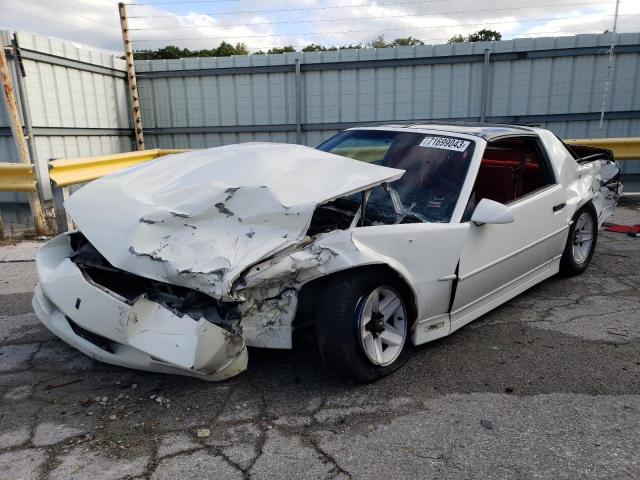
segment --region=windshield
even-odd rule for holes
[[[475,145],[474,141],[447,135],[420,134],[412,132],[372,130],[348,130],[338,134],[317,147],[321,150],[365,162],[406,170],[405,174],[398,180],[390,184],[391,190],[380,187],[374,188],[367,203],[367,213],[371,212],[383,216],[398,216],[397,196],[403,205],[405,216],[421,221],[436,222],[449,222],[466,176]],[[347,202],[361,202],[359,195],[344,199]],[[394,209],[394,195],[396,200]]]

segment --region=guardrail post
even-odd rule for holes
[[[3,88],[5,102],[10,123],[12,135],[20,163],[31,164],[29,152],[25,139],[22,122],[16,101],[4,49],[2,38],[0,36],[0,76]],[[31,214],[34,218],[35,230],[38,235],[43,235],[48,233],[45,219],[39,198],[37,193],[33,192],[27,193]]]
[[[58,233],[62,233],[70,230],[74,228],[72,219],[67,213],[64,207],[64,201],[70,196],[69,187],[58,187],[52,184],[53,203]]]

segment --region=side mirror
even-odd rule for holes
[[[505,224],[514,222],[514,217],[510,208],[503,204],[483,197],[475,209],[471,219],[476,225],[487,224]]]

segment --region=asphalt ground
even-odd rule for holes
[[[251,350],[248,371],[223,383],[208,383],[191,378],[139,372],[95,362],[62,342],[38,323],[30,304],[36,279],[33,257],[37,244],[27,242],[0,248],[0,479],[92,479],[148,478],[155,479],[315,478],[466,479],[471,478],[640,479],[640,239],[601,230],[592,266],[578,278],[551,278],[446,338],[417,348],[409,363],[390,377],[366,386],[346,383],[325,370],[313,345],[303,342],[292,351]],[[618,210],[614,222],[640,224],[640,207],[631,204]]]

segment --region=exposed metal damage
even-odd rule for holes
[[[292,324],[296,315],[299,291],[303,283],[334,269],[344,268],[344,262],[329,266],[340,254],[335,248],[322,245],[328,231],[348,228],[357,212],[350,210],[324,216],[330,227],[315,217],[318,205],[331,205],[336,199],[368,189],[403,175],[401,170],[369,165],[304,147],[272,144],[248,144],[183,154],[144,165],[93,182],[76,193],[65,205],[81,231],[67,236],[68,257],[89,283],[118,302],[118,341],[150,355],[147,366],[155,362],[188,369],[205,378],[218,379],[246,367],[246,345],[275,348],[292,348]],[[107,342],[115,340],[113,332],[101,331]],[[345,250],[354,249],[350,234],[341,239],[351,244]],[[57,295],[49,290],[46,296],[52,296],[59,307]],[[41,288],[49,289],[46,280]],[[71,312],[76,319],[80,312]]]
[[[611,214],[621,189],[617,164],[600,150],[597,158],[574,156],[551,132],[537,131],[549,151],[557,184],[543,184],[546,205],[522,202],[520,206],[491,202],[508,220],[463,218],[470,205],[480,212],[471,193],[487,141],[460,132],[453,142],[437,135],[428,143],[399,143],[400,170],[295,145],[250,143],[168,156],[92,182],[69,197],[65,207],[80,230],[55,238],[40,251],[37,262],[39,282],[33,305],[39,317],[56,334],[90,356],[110,363],[153,371],[186,374],[209,380],[222,380],[247,369],[247,346],[292,349],[294,329],[310,326],[307,314],[328,302],[318,303],[326,287],[340,279],[350,275],[368,275],[359,267],[392,280],[393,288],[376,288],[376,301],[371,300],[371,312],[392,312],[400,323],[377,319],[362,331],[371,338],[385,338],[385,348],[404,345],[395,332],[413,316],[407,339],[415,345],[443,337],[482,314],[494,302],[518,294],[514,287],[495,300],[477,295],[497,277],[507,282],[514,271],[521,271],[522,287],[558,272],[561,250],[573,215],[591,201],[600,224]],[[547,211],[545,236],[536,242],[536,222],[521,223],[510,230],[501,225],[541,216]],[[504,172],[513,161],[495,158],[486,171]],[[353,152],[367,156],[377,155],[380,147],[364,144]],[[510,235],[488,243],[486,231],[511,231]],[[471,175],[460,166],[462,161],[477,167]],[[499,255],[499,247],[505,244],[516,253]],[[551,257],[541,268],[536,260]],[[413,175],[405,182],[405,166]],[[456,188],[447,176],[458,178]],[[433,150],[424,158],[425,145]],[[527,177],[536,182],[545,175]],[[384,350],[377,354],[384,364]],[[476,304],[486,298],[487,306]]]
[[[623,194],[623,187],[620,181],[620,169],[614,159],[613,154],[610,150],[595,147],[579,145],[572,145],[567,147],[573,155],[577,157],[578,162],[576,174],[577,178],[576,185],[577,197],[581,203],[592,201],[599,215],[598,221],[600,225],[612,214],[618,199]]]

